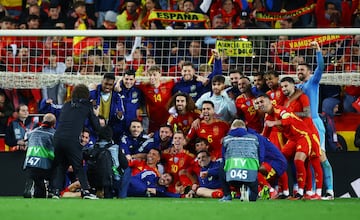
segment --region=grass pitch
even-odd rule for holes
[[[174,220],[179,219],[184,220],[197,219],[201,220],[218,219],[230,220],[235,219],[249,220],[258,219],[295,220],[299,219],[306,220],[316,219],[321,220],[341,220],[341,218],[348,220],[360,220],[360,199],[336,199],[332,201],[314,201],[302,200],[298,201],[280,200],[259,200],[255,203],[243,202],[239,200],[234,200],[230,202],[220,202],[216,199],[183,199],[161,198],[133,198],[106,200],[84,200],[76,198],[64,198],[59,200],[51,199],[24,199],[20,197],[0,197],[0,218],[3,220],[21,219],[48,220],[69,220],[73,219],[100,220],[108,219],[127,220],[158,219],[156,220],[169,219]]]

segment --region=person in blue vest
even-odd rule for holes
[[[243,201],[256,201],[258,194],[258,170],[262,161],[264,160],[264,149],[260,147],[259,138],[255,135],[247,131],[244,121],[236,119],[232,122],[231,129],[226,137],[223,138],[223,159],[224,163],[223,170],[225,172],[220,172],[220,177],[222,177],[224,196],[220,201],[227,201],[232,199],[231,197],[230,186],[240,187],[241,199]]]
[[[49,113],[44,115],[43,120],[40,126],[29,132],[28,136],[26,156],[24,164],[24,168],[27,176],[25,183],[24,198],[30,198],[33,196],[36,198],[46,198],[46,191],[45,180],[49,180],[50,178],[53,160],[54,160],[54,149],[53,138],[55,131],[54,127],[56,123],[56,119],[55,115]],[[32,195],[31,191],[34,184],[34,195]]]
[[[99,108],[99,116],[103,117],[108,125],[112,128],[113,132],[113,140],[118,143],[125,130],[125,122],[124,118],[125,110],[124,106],[123,101],[119,93],[113,89],[115,84],[115,75],[112,73],[105,73],[102,80],[101,84],[97,85],[95,89],[90,91],[90,99],[95,107],[95,108]]]

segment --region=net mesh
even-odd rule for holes
[[[113,72],[119,77],[127,69],[134,69],[138,77],[146,76],[148,68],[153,65],[159,65],[162,70],[163,76],[172,77],[181,76],[181,66],[186,61],[191,61],[199,73],[206,70],[213,65],[212,49],[217,49],[221,54],[223,75],[228,75],[231,70],[237,69],[249,76],[256,72],[274,69],[280,72],[282,76],[295,76],[296,65],[300,62],[305,62],[309,64],[315,69],[317,64],[315,53],[309,44],[313,40],[318,41],[321,45],[325,63],[325,71],[321,81],[322,84],[339,85],[360,85],[359,74],[359,59],[360,54],[359,45],[360,35],[352,35],[336,34],[336,28],[333,35],[307,36],[282,35],[274,36],[234,36],[217,36],[212,34],[211,30],[207,30],[208,36],[177,37],[173,36],[152,36],[132,37],[126,36],[120,37],[115,34],[111,36],[100,37],[102,32],[95,32],[94,36],[86,36],[80,42],[74,42],[73,37],[57,36],[45,36],[16,37],[6,36],[6,42],[3,37],[0,46],[1,51],[0,66],[1,88],[36,88],[51,87],[59,83],[73,84],[84,83],[98,83],[105,72]]]

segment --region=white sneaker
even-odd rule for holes
[[[325,196],[321,197],[321,200],[334,200],[334,196],[332,194],[328,193],[326,193]]]
[[[240,189],[240,193],[241,195],[240,200],[243,201],[247,201],[245,202],[249,201],[249,193],[247,187],[243,184],[241,188]]]

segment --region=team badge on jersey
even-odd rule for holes
[[[216,126],[214,128],[213,126],[213,131],[214,135],[219,135],[219,128],[220,127]]]
[[[132,98],[135,99],[138,97],[138,93],[137,92],[133,92],[132,94]]]
[[[180,167],[184,166],[185,162],[184,158],[181,158],[179,162],[179,167]]]
[[[196,85],[192,85],[190,88],[191,93],[192,92],[196,91]]]

